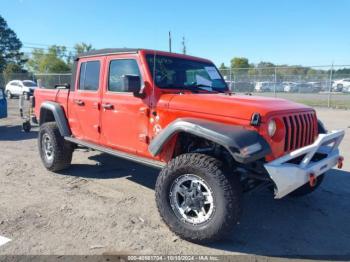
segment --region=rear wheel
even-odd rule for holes
[[[41,125],[39,132],[38,143],[40,155],[43,163],[46,168],[51,171],[59,171],[67,168],[70,166],[74,149],[73,145],[62,137],[59,131],[57,124],[54,122],[48,122]]]
[[[241,188],[239,179],[233,175],[229,177],[223,170],[221,162],[216,159],[206,155],[200,154],[184,154],[170,161],[167,165],[161,172],[157,180],[156,187],[156,200],[158,209],[162,218],[172,231],[184,239],[194,242],[210,242],[221,238],[229,233],[239,220],[241,212]]]

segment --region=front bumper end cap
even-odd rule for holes
[[[338,147],[345,133],[342,129],[325,134],[320,134],[314,143],[291,152],[264,165],[270,177],[276,185],[275,194],[275,198],[278,199],[283,197],[307,183],[310,182],[310,175],[312,174],[315,179],[319,176],[337,165],[339,166],[339,162],[342,157],[340,156]],[[320,160],[313,161],[313,157],[318,153],[322,153],[325,157]],[[293,159],[303,156],[302,160],[296,164],[291,162]]]

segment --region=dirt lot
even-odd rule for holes
[[[248,254],[281,256],[310,255],[350,255],[350,163],[346,162],[343,170],[332,170],[326,178],[320,189],[311,195],[300,199],[290,199],[274,200],[268,190],[245,195],[245,211],[240,223],[229,239],[207,246],[196,245],[179,239],[168,230],[159,217],[154,200],[154,186],[158,171],[96,152],[80,150],[75,153],[71,169],[60,174],[55,174],[45,170],[38,156],[36,140],[37,128],[28,133],[21,132],[21,121],[16,110],[17,100],[11,100],[10,105],[10,117],[0,122],[0,235],[13,240],[0,247],[0,254],[98,254],[107,253],[140,254]],[[345,160],[350,159],[350,111],[318,109],[318,115],[325,123],[329,129],[347,129],[347,133],[341,147]]]

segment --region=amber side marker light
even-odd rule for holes
[[[314,187],[315,186],[317,182],[317,178],[315,174],[314,173],[310,173],[309,176],[309,183],[310,187]]]
[[[344,157],[340,156],[338,159],[337,167],[340,169],[342,169],[343,165]]]

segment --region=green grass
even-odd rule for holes
[[[326,100],[319,100],[301,99],[293,99],[293,101],[310,106],[315,107],[319,106],[320,107],[328,107],[328,101]],[[331,99],[330,106],[331,108],[344,109],[350,109],[350,101],[346,100],[336,100],[332,101]]]
[[[265,93],[256,93],[253,95],[274,97],[281,98],[293,101],[314,107],[328,107],[328,94],[324,93],[275,93]],[[346,109],[350,109],[350,94],[333,93],[330,97],[330,108]]]

